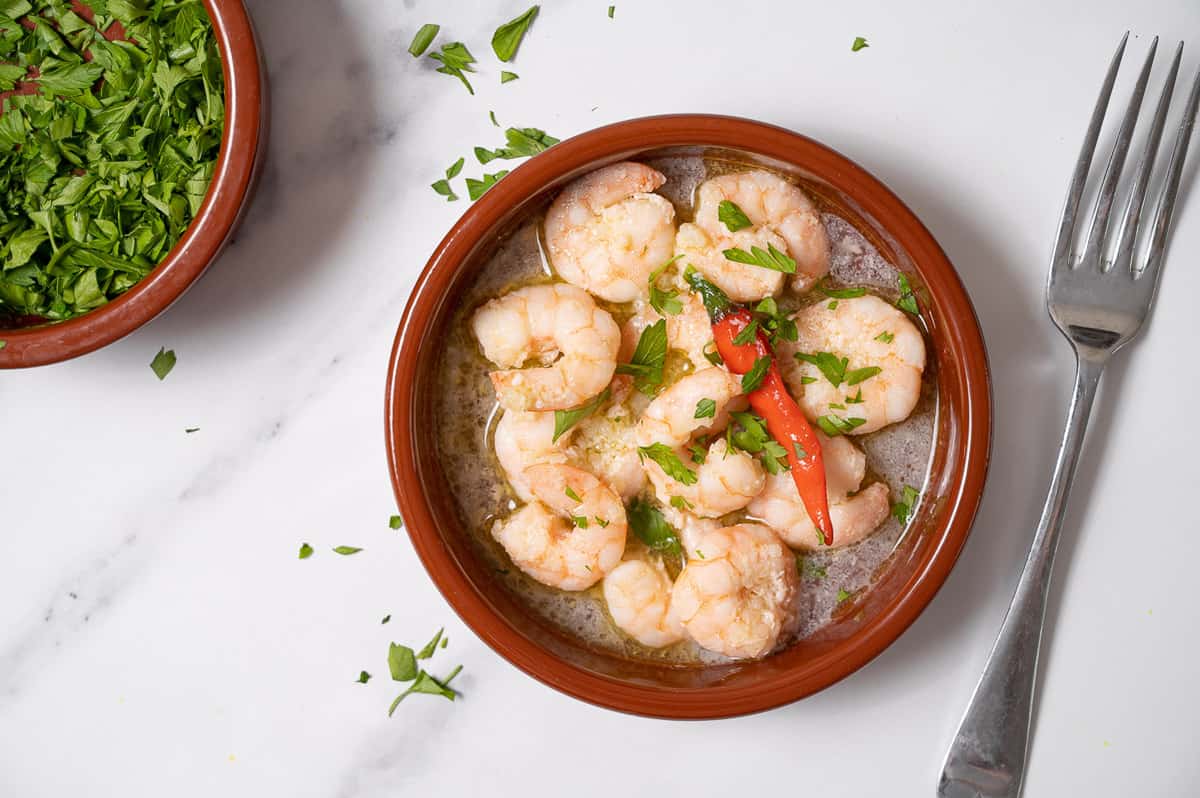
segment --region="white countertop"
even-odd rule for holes
[[[1051,241],[1072,164],[1107,60],[1127,26],[1135,64],[1154,33],[1192,38],[1185,75],[1200,64],[1200,7],[1194,0],[1096,1],[1082,14],[1069,2],[938,2],[919,14],[887,0],[834,3],[617,2],[612,21],[603,2],[546,3],[512,67],[522,79],[500,87],[491,30],[527,7],[519,0],[485,3],[251,0],[272,77],[273,127],[269,167],[247,224],[220,262],[166,315],[121,342],[74,362],[0,376],[0,796],[353,796],[524,794],[537,796],[694,795],[932,796],[945,750],[1003,615],[1039,510],[1072,381],[1069,349],[1044,315],[1042,289]],[[974,298],[990,349],[996,392],[995,456],[983,509],[961,560],[930,608],[898,642],[853,677],[803,702],[750,719],[678,724],[623,716],[554,693],[511,667],[469,633],[430,583],[403,534],[386,528],[394,506],[383,453],[382,412],[386,359],[407,294],[428,254],[468,201],[446,204],[427,187],[459,156],[502,141],[488,110],[504,125],[538,126],[561,138],[618,119],[672,111],[718,112],[759,118],[817,137],[872,170],[914,209],[946,249]],[[1200,786],[1196,733],[1199,526],[1193,500],[1200,433],[1191,414],[1200,389],[1195,298],[1200,295],[1200,144],[1195,141],[1159,303],[1145,336],[1113,364],[1098,403],[1057,570],[1026,796],[1185,796]],[[388,720],[387,642],[423,642],[443,624],[451,643],[435,662],[464,665],[459,703],[420,695]],[[429,20],[468,44],[481,63],[474,95],[404,52],[416,27]],[[178,352],[177,368],[160,384],[147,365],[162,345]],[[328,551],[338,543],[366,548],[351,558]],[[301,541],[318,548],[311,560],[296,560]],[[367,686],[353,683],[361,668],[376,676]],[[857,34],[871,47],[849,51]]]

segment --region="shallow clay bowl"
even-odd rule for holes
[[[266,151],[268,121],[266,75],[258,49],[252,23],[242,0],[204,0],[221,54],[225,84],[226,121],[215,172],[204,202],[187,230],[161,263],[134,287],[116,299],[84,315],[59,323],[37,323],[17,329],[0,329],[0,339],[7,343],[0,351],[0,368],[16,368],[50,364],[83,355],[116,341],[156,317],[184,293],[215,259],[235,230],[247,206]]]
[[[743,119],[713,116],[677,115],[632,120],[597,129],[558,144],[513,171],[470,208],[436,249],[411,297],[396,335],[386,390],[386,442],[394,490],[414,546],[434,582],[466,623],[499,654],[536,679],[582,700],[621,711],[666,718],[718,718],[764,710],[800,699],[837,682],[875,657],[912,623],[944,582],[964,544],[981,496],[988,462],[991,430],[990,387],[984,346],[974,310],[951,263],[926,228],[890,190],[859,166],[819,143],[786,130]],[[818,203],[853,223],[889,260],[909,276],[919,296],[939,393],[931,471],[920,511],[878,580],[815,635],[761,661],[708,667],[685,667],[631,660],[590,647],[541,621],[494,578],[461,524],[437,453],[433,420],[439,347],[461,296],[505,232],[570,180],[611,162],[675,153],[681,150],[737,157],[801,178]]]

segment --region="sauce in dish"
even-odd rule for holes
[[[595,647],[629,657],[689,665],[759,658],[817,632],[881,576],[921,498],[931,454],[938,400],[914,295],[905,279],[849,222],[822,208],[796,181],[747,162],[686,154],[607,166],[580,178],[518,224],[498,245],[459,304],[440,359],[437,429],[440,459],[465,528],[499,579],[545,621]],[[809,449],[778,439],[774,422],[751,409],[770,358],[811,428]],[[730,307],[750,320],[732,345],[765,347],[761,364],[731,372],[713,328]],[[799,490],[815,461],[825,484],[816,501]]]

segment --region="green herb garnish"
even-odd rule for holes
[[[851,370],[845,372],[845,381],[848,385],[853,386],[879,374],[882,372],[882,368],[877,366],[870,366],[857,369]]]
[[[843,418],[830,414],[817,417],[817,423],[821,430],[829,437],[835,437],[849,432],[866,423],[865,419],[853,417],[849,418]]]
[[[848,358],[840,358],[829,352],[819,352],[814,354],[797,352],[793,357],[798,361],[814,365],[830,383],[836,387],[845,381]]]
[[[662,443],[655,443],[648,446],[638,446],[639,459],[649,458],[660,466],[666,475],[684,485],[691,485],[697,482],[697,475],[682,462],[676,452],[670,447]]]
[[[471,65],[477,63],[468,49],[462,42],[452,42],[442,45],[440,51],[431,53],[428,57],[443,64],[436,71],[458,78],[468,90],[470,94],[474,96],[474,91],[466,75],[475,71]]]
[[[198,427],[191,427],[189,428],[185,428],[185,434],[192,434],[199,431],[201,429]]]
[[[733,340],[734,345],[745,345],[749,344],[755,340],[758,329],[758,324],[757,320],[752,320],[749,325],[742,329]]]
[[[718,206],[718,220],[725,225],[730,232],[734,232],[752,226],[752,222],[737,204],[729,200],[721,200]]]
[[[419,57],[424,54],[436,37],[440,29],[440,25],[427,23],[423,25],[414,36],[409,46],[408,51],[413,57]]]
[[[564,489],[564,492],[566,496],[576,502],[582,502],[581,498],[578,494],[571,486],[567,485]]]
[[[754,308],[754,312],[761,327],[765,330],[770,341],[774,343],[780,338],[793,342],[798,340],[798,330],[795,323],[786,312],[780,310],[776,301],[773,297],[767,297],[760,301]]]
[[[610,5],[607,12],[608,18],[613,19],[615,11],[615,5]]]
[[[693,505],[688,500],[681,496],[673,496],[670,500],[671,506],[684,511],[692,509]]]
[[[448,687],[449,682],[461,671],[461,665],[456,667],[446,679],[440,681],[433,677],[423,670],[419,671],[411,686],[394,700],[388,711],[388,716],[391,717],[403,699],[413,693],[439,695],[451,701],[455,700],[457,693],[452,689]]]
[[[772,360],[771,356],[766,355],[757,358],[751,368],[742,376],[741,385],[743,392],[749,394],[758,388],[762,383],[770,367]]]
[[[572,521],[574,526],[578,528],[587,529],[589,525],[588,520],[586,516],[572,516]]]
[[[465,157],[460,157],[456,162],[446,169],[445,176],[448,179],[453,179],[460,174],[465,164]]]
[[[896,303],[897,307],[913,315],[919,315],[919,309],[914,291],[906,275],[901,272],[898,276],[898,283],[900,291],[900,296]]]
[[[535,5],[521,15],[499,27],[495,32],[492,39],[492,48],[498,58],[503,62],[508,62],[514,58],[525,33],[538,14],[539,6]]]
[[[92,3],[98,14],[94,23],[71,10],[71,4],[56,0],[0,0],[0,61],[9,62],[0,67],[0,91],[8,91],[18,79],[40,92],[6,97],[0,107],[0,317],[29,316],[48,321],[66,320],[106,304],[149,274],[178,241],[203,203],[217,160],[225,120],[223,70],[212,27],[203,4],[181,0],[159,0],[148,13],[145,2]],[[124,24],[128,41],[109,42],[96,26],[109,30],[114,21]]]
[[[851,597],[853,593],[840,588],[837,594],[836,600],[839,605],[844,602]]]
[[[508,170],[502,170],[493,174],[484,174],[481,181],[471,178],[466,178],[466,183],[469,196],[472,201],[478,200],[481,196],[501,179],[508,174]]]
[[[404,524],[402,517],[399,515],[391,515],[389,519],[389,528],[395,530],[403,528]]]
[[[502,85],[509,82],[514,81],[519,79],[519,77],[516,73],[508,71],[501,71],[500,76],[500,81]]]
[[[361,549],[363,548],[344,545],[340,545],[333,548],[334,552],[340,555],[347,556],[355,554],[363,550]]]
[[[753,265],[788,274],[795,274],[797,267],[796,261],[770,243],[766,251],[756,246],[752,246],[749,253],[739,248],[732,248],[723,250],[724,257],[731,261]]]
[[[167,350],[161,348],[152,360],[150,366],[152,370],[159,380],[164,380],[167,375],[172,371],[176,364],[177,360],[174,350]]]
[[[392,615],[388,614],[382,618],[381,622],[381,626],[383,624],[387,624],[390,620]]]
[[[891,343],[894,339],[894,334],[889,331],[884,331],[877,336],[873,339],[884,343]]]
[[[555,426],[552,442],[556,442],[559,437],[582,420],[590,416],[600,407],[609,400],[611,393],[611,388],[605,388],[605,390],[588,402],[576,408],[568,410],[558,410],[554,411]]]
[[[457,201],[459,198],[453,190],[447,179],[440,179],[431,184],[431,188],[438,194],[447,198],[448,202]]]
[[[616,373],[634,376],[635,388],[641,392],[653,396],[663,382],[663,372],[668,346],[665,318],[644,328],[629,364],[617,364]]]
[[[675,530],[669,525],[660,510],[648,502],[636,498],[630,505],[627,512],[628,522],[637,537],[653,551],[680,553],[680,542]]]
[[[683,255],[676,255],[653,271],[648,278],[650,305],[661,315],[676,315],[682,312],[683,307],[682,302],[678,300],[678,292],[658,288],[657,281],[660,275],[675,262],[680,259]]]
[[[708,398],[703,398],[697,402],[694,415],[694,419],[715,418],[716,404],[715,400]]]
[[[856,52],[868,47],[870,46],[864,37],[858,36],[853,41],[851,47],[852,52]]]
[[[367,684],[371,677],[371,674],[364,670],[359,672],[360,673],[356,681],[361,684]]]
[[[806,385],[814,383],[818,381],[815,377],[805,375],[800,377],[800,381],[802,385]]]
[[[891,514],[902,526],[907,524],[911,517],[917,505],[920,493],[915,489],[908,485],[904,486],[900,500],[892,505]]]
[[[313,553],[313,549],[308,543],[304,543],[299,547],[298,559],[308,559]]]
[[[416,659],[428,659],[432,657],[441,639],[444,632],[444,628],[440,628],[433,638],[420,652],[416,654]]]
[[[844,299],[857,298],[863,296],[867,293],[866,289],[862,287],[844,288],[841,289],[829,287],[827,280],[823,279],[819,287],[822,293],[831,298],[836,299]]]

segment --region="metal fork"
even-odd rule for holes
[[[937,793],[940,798],[1017,798],[1022,786],[1030,728],[1039,651],[1049,584],[1062,521],[1091,409],[1102,372],[1110,357],[1138,334],[1151,308],[1159,279],[1177,191],[1200,96],[1200,71],[1191,88],[1153,219],[1145,264],[1135,264],[1135,242],[1143,225],[1142,210],[1180,64],[1183,44],[1179,45],[1169,71],[1133,181],[1113,248],[1108,237],[1110,216],[1157,48],[1156,37],[1139,75],[1101,181],[1090,228],[1082,253],[1072,253],[1077,217],[1096,145],[1128,38],[1125,33],[1109,67],[1074,170],[1053,253],[1046,294],[1048,315],[1074,347],[1076,358],[1075,387],[1048,494],[1028,558],[996,642],[946,758]]]

